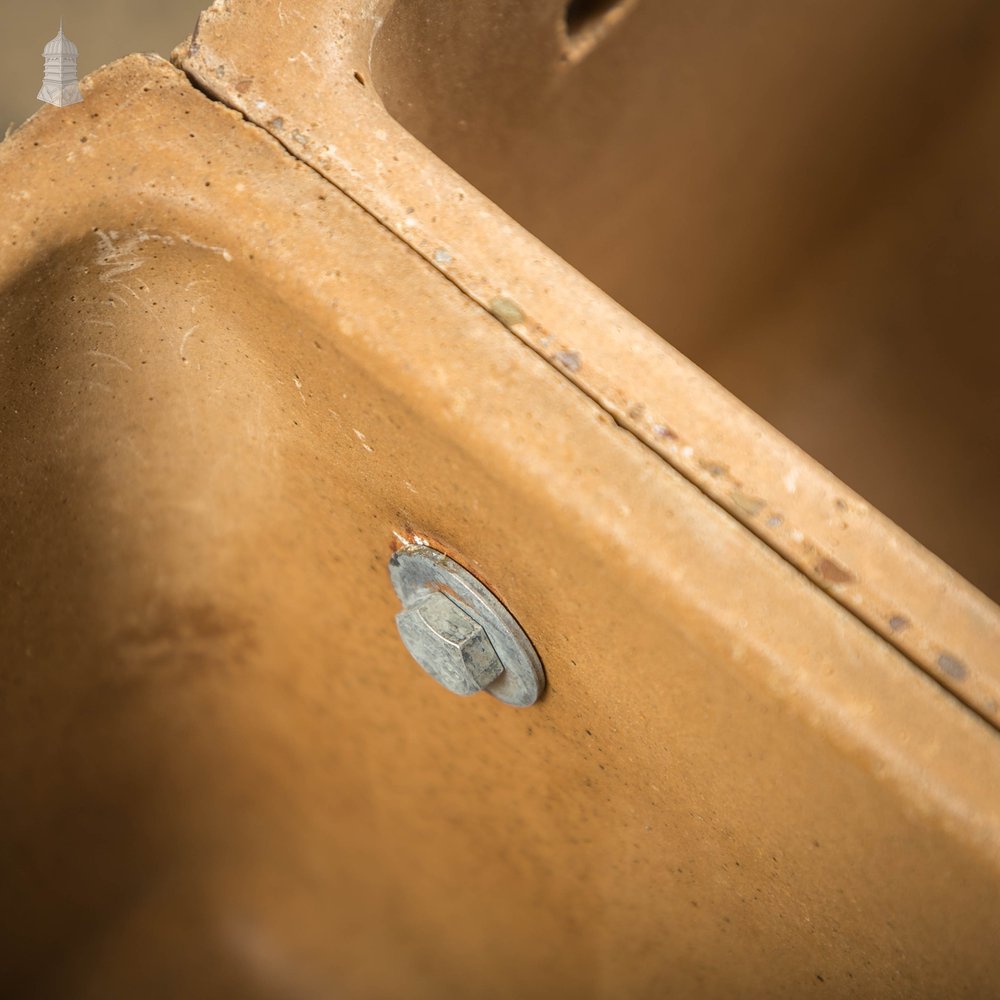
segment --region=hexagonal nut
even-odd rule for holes
[[[402,640],[410,654],[427,673],[452,692],[463,695],[470,695],[484,689],[501,675],[503,668],[483,628],[464,610],[444,594],[436,591],[431,593],[414,606],[396,614],[396,624]]]

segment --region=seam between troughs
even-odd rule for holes
[[[951,688],[907,651],[862,616],[856,609],[822,586],[791,558],[775,546],[750,523],[738,517],[700,483],[648,442],[609,408],[595,392],[576,380],[528,339],[519,336],[454,277],[440,267],[348,190],[342,187],[294,150],[287,141],[247,115],[241,108],[228,102],[225,97],[183,65],[176,54],[182,50],[179,46],[169,61],[183,74],[192,87],[212,101],[239,115],[245,123],[262,131],[276,142],[298,163],[306,167],[324,182],[344,196],[457,289],[465,297],[588,399],[622,431],[674,471],[728,517],[745,529],[757,540],[789,566],[811,586],[847,613],[877,639],[892,649],[921,674],[934,682],[938,688],[996,732],[1000,732],[1000,725],[976,705]]]

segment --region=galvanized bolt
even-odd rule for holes
[[[389,561],[389,579],[404,608],[396,616],[397,629],[408,651],[425,671],[449,690],[466,696],[482,690],[507,704],[524,707],[536,703],[545,688],[545,673],[531,642],[506,607],[475,577],[444,553],[422,544],[408,544],[396,551]]]
[[[426,672],[450,691],[462,695],[475,694],[489,686],[504,670],[481,625],[442,592],[433,592],[411,608],[400,612],[396,616],[397,628],[408,651]]]

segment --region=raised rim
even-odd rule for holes
[[[377,33],[396,0],[301,0],[293,17],[266,0],[223,0],[201,13],[193,38],[179,46],[172,58],[199,87],[263,128],[370,213],[605,410],[617,424],[657,454],[804,575],[994,727],[1000,730],[1000,607],[588,281],[447,166],[388,114],[371,85],[359,86],[358,73],[371,78],[371,56]],[[273,38],[280,36],[282,51],[300,53],[287,59],[273,59]],[[317,89],[318,67],[322,67],[323,88]]]

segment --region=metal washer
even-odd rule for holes
[[[412,607],[430,592],[439,590],[455,601],[484,629],[504,669],[503,673],[484,690],[505,703],[521,707],[530,706],[538,700],[545,688],[545,674],[541,663],[530,641],[517,622],[498,599],[474,576],[445,554],[426,545],[410,544],[398,549],[389,560],[389,574],[392,585],[404,608]]]

